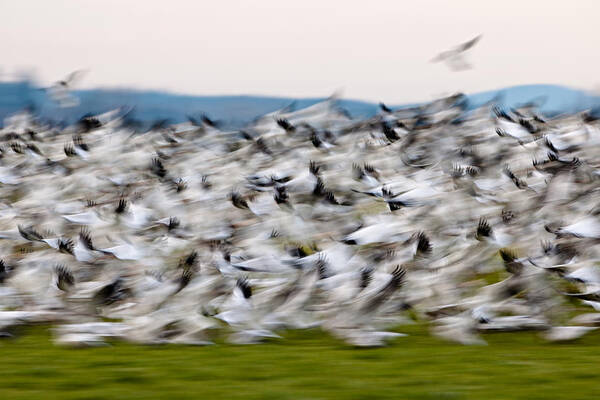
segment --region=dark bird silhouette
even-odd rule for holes
[[[390,113],[394,111],[391,109],[382,102],[380,102],[379,105],[380,109],[384,112],[386,113]]]

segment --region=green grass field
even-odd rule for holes
[[[594,332],[573,344],[551,344],[543,342],[535,333],[490,334],[485,337],[490,345],[469,347],[442,341],[429,336],[425,328],[416,325],[400,329],[411,336],[396,339],[389,347],[368,349],[351,348],[318,331],[288,332],[284,339],[260,345],[238,346],[221,343],[206,347],[174,346],[141,346],[118,342],[110,346],[95,348],[67,349],[53,346],[48,328],[28,328],[26,334],[14,339],[0,341],[0,400],[31,399],[325,399],[597,399],[600,391],[600,332]]]

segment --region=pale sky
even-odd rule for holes
[[[209,1],[93,0],[0,0],[0,74],[5,79],[24,69],[34,70],[39,84],[49,84],[80,68],[89,69],[77,87],[131,87],[143,89],[165,89],[173,92],[203,95],[222,94],[256,94],[301,97],[322,97],[340,89],[344,97],[393,103],[427,100],[435,96],[460,90],[468,93],[520,84],[553,83],[591,90],[598,89],[600,81],[600,1],[596,0],[458,0],[389,0],[296,0],[215,0]],[[472,38],[480,33],[484,36],[468,56],[475,69],[453,73],[443,64],[433,64],[428,61],[439,52]]]

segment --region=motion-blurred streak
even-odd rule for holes
[[[355,346],[377,346],[402,335],[390,329],[415,320],[430,322],[432,334],[466,344],[485,343],[485,332],[539,329],[546,340],[574,340],[600,324],[600,273],[599,268],[600,208],[596,199],[600,184],[600,127],[592,112],[547,117],[538,109],[539,100],[509,110],[492,101],[472,110],[465,106],[465,95],[458,94],[408,109],[393,110],[382,103],[380,114],[357,121],[341,110],[335,97],[303,109],[286,107],[257,119],[240,130],[227,130],[207,115],[176,124],[160,118],[148,130],[131,123],[131,109],[122,108],[98,115],[89,115],[66,127],[45,124],[31,109],[6,119],[0,137],[0,329],[41,322],[55,324],[57,344],[96,345],[115,338],[142,343],[210,344],[220,333],[236,344],[280,339],[280,330],[319,327]],[[568,319],[574,303],[590,308],[590,315]]]

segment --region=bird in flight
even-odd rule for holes
[[[72,86],[87,72],[84,70],[78,70],[71,73],[62,80],[55,82],[50,88],[46,89],[54,101],[58,103],[59,106],[64,108],[76,106],[79,104],[79,100],[75,96],[71,94]]]
[[[430,61],[433,62],[439,62],[444,61],[452,71],[461,71],[466,70],[472,68],[472,64],[468,63],[465,57],[465,52],[475,46],[475,44],[482,38],[481,34],[474,38],[451,49],[440,53]]]

